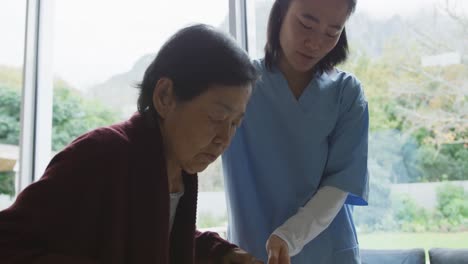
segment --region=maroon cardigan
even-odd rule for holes
[[[168,181],[160,131],[154,122],[144,115],[136,114],[128,121],[108,127],[98,129],[81,136],[53,158],[41,179],[24,190],[13,205],[0,213],[0,263],[89,264],[93,263],[126,264],[139,264],[192,263],[197,262],[217,263],[222,255],[235,246],[222,239],[215,233],[209,232],[201,233],[195,230],[197,193],[197,176],[184,174],[185,192],[179,203],[171,235],[169,232],[169,198]]]

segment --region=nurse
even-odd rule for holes
[[[352,74],[339,70],[334,66],[346,60],[348,52],[345,24],[355,8],[357,0],[275,0],[270,14],[264,58],[254,62],[263,77],[257,82],[247,109],[245,118],[230,146],[223,156],[223,164],[229,215],[228,239],[267,263],[290,263],[301,264],[360,263],[358,242],[352,216],[352,205],[367,205],[368,187],[368,175],[367,164],[369,119],[368,106],[359,80]]]

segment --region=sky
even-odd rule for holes
[[[66,80],[75,87],[83,90],[93,85],[104,81],[113,75],[128,71],[138,58],[146,54],[155,53],[160,45],[173,33],[178,29],[190,23],[201,22],[217,26],[222,23],[228,12],[228,0],[97,0],[47,0],[52,2],[54,7],[53,48],[52,63],[55,74]],[[26,0],[1,0],[0,5],[0,65],[5,65],[21,67],[23,58],[25,16]],[[357,13],[365,12],[375,18],[385,19],[395,15],[409,16],[424,9],[431,9],[435,5],[439,4],[444,0],[358,0]],[[458,5],[456,10],[468,12],[468,0],[452,0]]]
[[[420,12],[424,10],[429,11],[435,7],[442,7],[446,0],[357,0],[357,11],[365,12],[376,18],[386,19],[396,14],[403,16],[410,16],[416,12]],[[461,12],[468,12],[468,0],[448,0]]]

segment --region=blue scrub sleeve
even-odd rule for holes
[[[355,205],[367,205],[368,193],[368,170],[367,166],[368,150],[368,138],[369,120],[368,105],[361,86],[357,79],[345,80],[344,88],[342,91],[339,117],[334,129],[329,138],[329,147],[328,158],[323,177],[321,182],[321,186],[333,186],[349,193],[345,203]]]

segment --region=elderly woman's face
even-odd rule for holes
[[[178,102],[172,97],[172,105],[164,114],[162,124],[164,138],[168,153],[171,159],[181,168],[189,173],[197,173],[202,171],[211,163],[216,160],[229,145],[232,138],[241,122],[252,90],[251,85],[237,86],[233,87],[229,86],[214,85],[202,94],[186,102]]]

